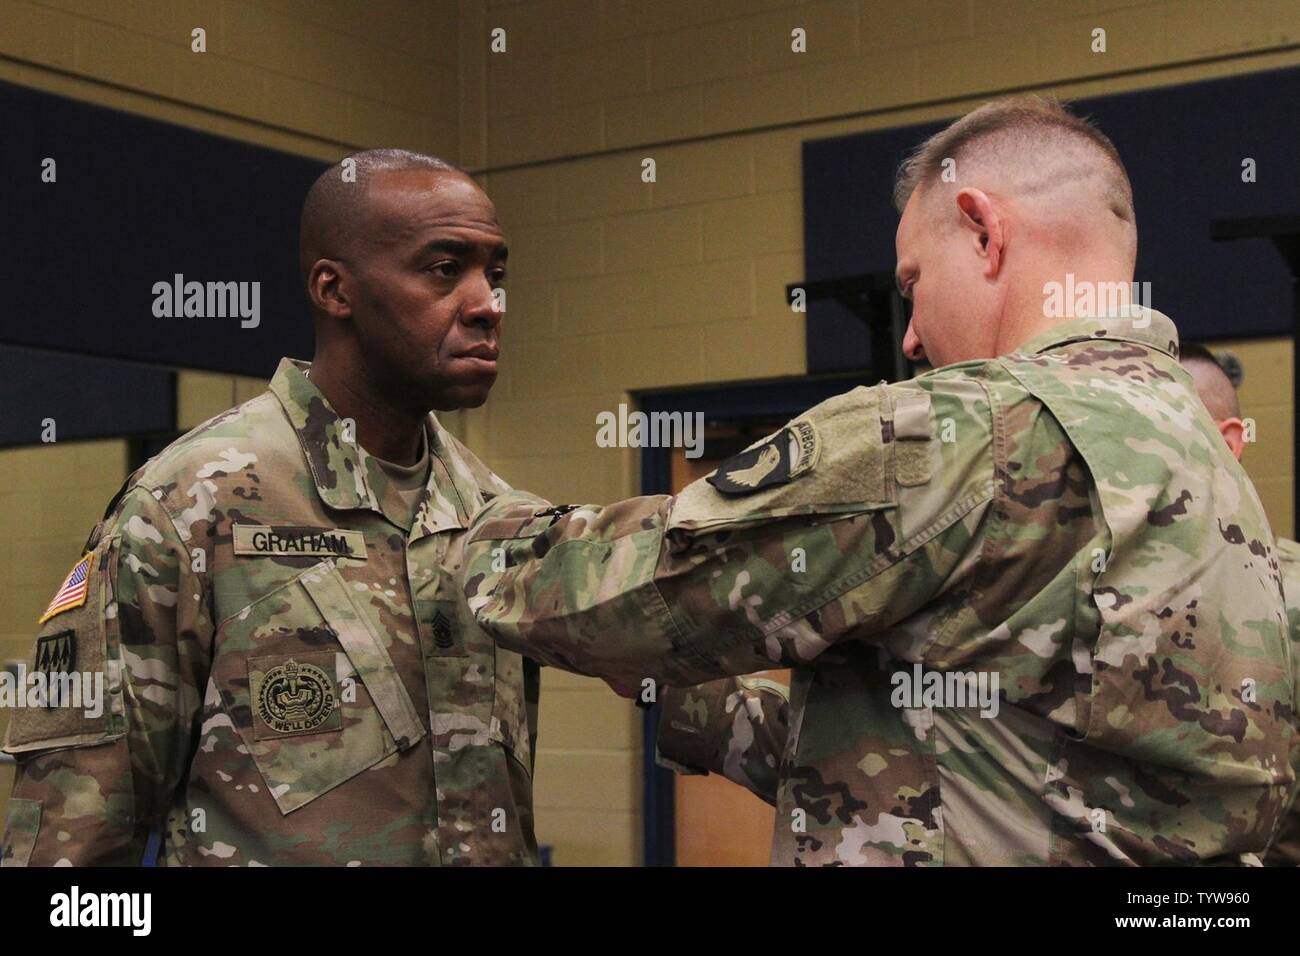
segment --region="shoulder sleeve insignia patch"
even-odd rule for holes
[[[93,552],[88,552],[76,563],[66,577],[45,611],[39,619],[37,624],[42,624],[59,613],[80,607],[85,603],[88,595],[90,573],[93,560]]]
[[[76,635],[74,630],[69,629],[50,635],[38,638],[34,659],[34,669],[44,674],[48,680],[53,680],[58,674],[73,674],[76,668]]]
[[[758,444],[727,459],[706,480],[721,493],[731,495],[749,494],[764,488],[785,484],[814,467],[820,452],[819,436],[813,423],[801,418]]]

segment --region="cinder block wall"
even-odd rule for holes
[[[458,9],[456,0],[424,0],[420,2],[358,3],[345,0],[3,0],[0,4],[0,78],[233,137],[332,160],[356,143],[402,146],[455,155],[459,135],[458,72]],[[206,31],[206,53],[192,52],[192,30]]]

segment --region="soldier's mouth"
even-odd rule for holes
[[[454,360],[462,369],[473,374],[491,375],[495,376],[498,370],[496,357],[488,358],[473,354],[456,356]]]
[[[496,374],[499,355],[499,348],[495,345],[486,343],[475,346],[453,356],[454,360],[463,366],[485,374]]]

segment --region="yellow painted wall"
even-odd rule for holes
[[[1300,56],[1278,49],[1300,38],[1300,7],[1289,0],[933,0],[923,3],[893,0],[524,0],[355,0],[0,0],[0,78],[325,160],[362,146],[403,145],[431,151],[475,169],[497,203],[512,251],[503,374],[488,406],[442,420],[509,481],[558,500],[610,500],[639,491],[635,454],[595,447],[595,414],[615,407],[634,389],[801,375],[805,366],[803,324],[784,305],[783,286],[803,277],[800,145],[804,140],[954,116],[985,98],[1025,88],[1085,96],[1298,64]],[[560,864],[630,864],[640,860],[639,713],[595,681],[545,672],[537,775],[538,833]],[[126,469],[123,443],[0,451],[1,581],[30,582],[4,588],[0,651],[26,654],[33,620]],[[1232,344],[1247,369],[1242,403],[1260,426],[1246,462],[1279,529],[1290,530],[1290,343]],[[191,372],[180,377],[179,412],[185,428],[258,391],[261,382]],[[190,53],[190,29],[207,28],[208,54]],[[789,52],[790,29],[806,29],[809,53]],[[1091,29],[1107,29],[1108,53],[1090,53]],[[507,53],[490,53],[492,28],[506,29]],[[64,531],[41,530],[47,509],[58,509]],[[656,183],[640,180],[644,158],[656,160]]]
[[[457,0],[384,0],[374,3],[331,0],[0,0],[0,78],[229,136],[331,160],[360,145],[405,146],[454,157],[459,139]],[[192,52],[191,31],[206,30],[206,53]]]

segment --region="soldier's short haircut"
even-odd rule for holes
[[[1216,355],[1200,343],[1182,342],[1179,349],[1179,362],[1191,372],[1199,395],[1216,420],[1241,417],[1241,411],[1236,389],[1240,386],[1243,376],[1240,360],[1233,354],[1226,352]],[[1205,374],[1198,374],[1197,368],[1205,370]]]
[[[1180,361],[1185,364],[1189,361],[1202,361],[1216,366],[1222,371],[1234,388],[1239,388],[1244,378],[1244,373],[1240,360],[1233,353],[1225,351],[1216,354],[1202,344],[1193,342],[1181,342],[1179,348]]]
[[[339,256],[350,244],[365,221],[361,213],[370,180],[379,172],[426,169],[470,176],[461,167],[434,156],[397,148],[383,148],[357,152],[345,157],[322,173],[310,188],[304,201],[300,223],[300,269],[304,282],[313,263],[321,257]]]
[[[1096,179],[1106,205],[1122,220],[1135,224],[1131,183],[1114,143],[1087,119],[1074,114],[1056,98],[1045,96],[1022,96],[990,102],[970,112],[920,144],[898,167],[893,199],[900,214],[915,191],[938,180],[948,159],[956,163],[959,182],[964,163],[978,164],[981,159],[990,158],[1006,161],[1011,157],[1024,168],[1028,191],[1049,189],[1068,180]]]

